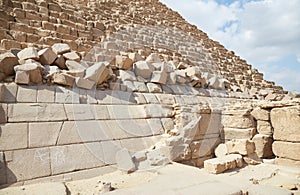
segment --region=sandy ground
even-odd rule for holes
[[[206,170],[175,163],[174,163],[148,171],[137,171],[130,174],[126,174],[118,171],[101,176],[89,179],[74,181],[63,183],[34,184],[29,186],[11,187],[0,190],[0,194],[67,194],[84,195],[104,193],[105,194],[126,194],[130,195],[141,194],[218,194],[268,194],[293,194],[300,195],[300,168],[293,168],[267,164],[263,164],[255,166],[247,166],[243,168],[230,171],[217,175],[209,174]],[[108,192],[104,192],[111,186],[115,190]]]

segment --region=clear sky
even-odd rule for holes
[[[285,90],[296,90],[300,93],[300,0],[183,0],[159,0],[178,12],[189,22],[196,25],[200,29],[207,33],[211,39],[218,41],[228,49],[234,51],[254,67],[264,74],[264,79],[275,81],[276,84],[283,86]]]

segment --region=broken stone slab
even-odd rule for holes
[[[14,69],[16,73],[16,75],[15,82],[19,84],[29,84],[30,82],[35,83],[41,83],[42,81],[42,75],[45,69],[44,67],[39,64],[35,63],[30,63],[32,64],[27,64],[15,66]]]
[[[234,139],[225,143],[227,148],[228,153],[231,154],[237,154],[246,155],[251,154],[255,152],[255,143],[252,141],[248,139]]]
[[[255,153],[251,153],[253,154],[250,154],[246,156],[243,157],[243,160],[248,164],[253,165],[257,165],[262,163],[263,162],[261,158]]]
[[[194,66],[186,68],[186,75],[190,77],[195,76],[201,76],[200,68],[196,66]]]
[[[87,68],[85,74],[84,78],[95,82],[98,84],[102,84],[102,83],[107,81],[111,76],[112,75],[112,71],[111,68],[108,67],[109,63],[107,62],[99,62]]]
[[[63,56],[67,61],[70,60],[78,62],[80,62],[80,56],[74,51],[71,52],[65,53],[64,52]]]
[[[21,60],[31,59],[38,60],[39,58],[39,56],[36,48],[32,47],[27,47],[29,48],[26,48],[20,51],[20,53],[19,51],[17,55],[20,61]]]
[[[223,157],[215,158],[207,160],[204,161],[204,169],[211,173],[216,174],[218,174],[230,169],[239,168],[243,166],[243,159],[241,155],[237,154],[231,154]]]
[[[152,74],[151,82],[155,83],[166,84],[167,78],[167,73],[163,71],[153,71]]]
[[[62,43],[57,43],[53,44],[51,48],[52,48],[53,52],[57,54],[57,55],[66,53],[71,51],[71,49],[68,44]]]
[[[256,134],[253,138],[252,140],[255,144],[256,151],[255,149],[255,151],[258,156],[258,157],[263,158],[269,158],[273,156],[274,155],[272,150],[272,146],[273,140],[271,136],[267,135],[260,134]]]
[[[252,116],[257,120],[263,120],[267,121],[270,120],[270,111],[266,110],[267,109],[255,108],[251,113]]]
[[[94,81],[90,81],[90,80],[79,77],[76,77],[75,82],[77,87],[85,89],[92,89],[94,87],[95,83]]]
[[[129,152],[126,148],[124,148],[120,150],[116,153],[116,162],[119,169],[127,173],[131,173],[135,171],[136,169],[136,167]]]
[[[162,147],[164,148],[160,148],[153,150],[148,151],[147,156],[147,161],[149,161],[150,165],[155,166],[162,166],[170,163],[170,161],[168,157],[168,153],[169,153],[168,147]]]
[[[75,77],[72,76],[68,74],[64,73],[55,73],[53,76],[53,81],[54,83],[62,85],[67,86],[73,87],[75,81]]]
[[[52,50],[51,48],[46,48],[41,50],[38,52],[39,58],[39,62],[40,60],[41,64],[46,65],[50,65],[56,60],[57,56]]]
[[[135,81],[137,80],[135,75],[134,72],[127,70],[119,70],[120,79],[123,81],[128,81],[126,80],[131,81]]]
[[[153,68],[145,61],[139,61],[135,63],[134,64],[134,70],[136,75],[139,76],[140,76],[146,79],[150,79],[152,74]]]
[[[14,70],[14,66],[18,65],[19,63],[18,64],[18,59],[14,54],[10,52],[7,52],[3,54],[0,54],[0,72],[4,73],[6,75],[13,75],[15,71]]]
[[[146,153],[147,155],[147,151],[140,151],[136,152],[133,156],[134,161],[137,162],[145,161],[147,158]]]

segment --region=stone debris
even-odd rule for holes
[[[14,73],[14,66],[18,65],[18,59],[15,55],[10,52],[7,52],[3,54],[0,54],[0,72],[4,74],[5,75],[13,75]]]
[[[208,172],[216,174],[222,173],[227,170],[243,167],[243,159],[241,155],[237,154],[229,154],[231,155],[222,156],[224,157],[215,158],[207,160],[204,161],[204,167]]]

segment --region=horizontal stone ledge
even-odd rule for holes
[[[279,157],[293,160],[300,161],[300,142],[295,143],[291,142],[275,141],[274,141],[272,145],[272,149],[274,154]]]

